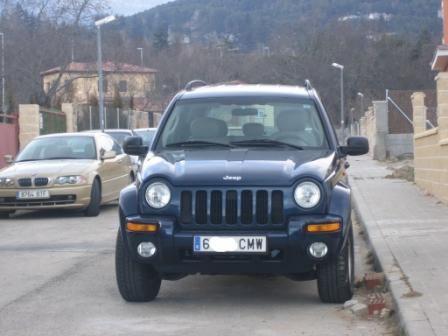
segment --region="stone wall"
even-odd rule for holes
[[[422,92],[416,92],[412,97],[414,124],[414,153],[415,175],[415,183],[444,202],[448,203],[448,73],[440,73],[436,78],[437,85],[438,127],[430,130],[426,130],[426,117],[427,109],[425,105],[425,94]]]
[[[369,141],[370,149],[369,153],[375,160],[384,160],[391,157],[398,157],[407,154],[413,154],[413,134],[390,134],[389,123],[389,114],[388,103],[385,101],[374,101],[372,105],[360,120],[360,135],[367,137]]]

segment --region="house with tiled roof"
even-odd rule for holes
[[[63,101],[81,104],[86,104],[90,103],[98,98],[98,71],[96,63],[87,63],[73,62],[63,66],[57,67],[41,72],[42,83],[44,92],[48,95],[55,98],[59,98]],[[106,62],[103,64],[104,82],[104,91],[106,103],[114,100],[118,94],[123,101],[131,100],[132,99],[141,102],[146,101],[150,96],[155,87],[157,70],[151,68],[130,64],[122,63]]]

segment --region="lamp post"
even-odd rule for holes
[[[102,132],[104,132],[105,126],[104,104],[103,79],[102,51],[101,40],[101,26],[105,24],[109,23],[115,20],[115,16],[109,16],[95,22],[95,26],[97,27],[97,43],[98,61],[97,59],[98,67],[98,79],[99,101],[99,108],[100,128]]]
[[[357,93],[358,97],[360,97],[361,107],[361,116],[363,112],[364,114],[364,94],[360,92]]]
[[[144,61],[143,52],[144,52],[142,47],[140,47],[136,49],[140,51],[141,66],[143,67],[144,65]]]
[[[341,98],[340,96],[341,104],[341,109],[340,113],[341,123],[341,134],[344,135],[345,124],[344,115],[344,66],[340,64],[336,63],[332,63],[332,67],[336,68],[340,70],[340,78],[341,94],[340,92]]]
[[[4,37],[4,33],[0,31],[1,41],[1,50],[2,48],[1,55],[1,72],[2,92],[2,106],[1,104],[3,114],[6,114],[5,94],[5,50]],[[6,123],[6,118],[4,118],[4,122]]]

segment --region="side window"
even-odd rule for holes
[[[117,155],[123,154],[123,152],[122,148],[118,143],[118,142],[114,140],[114,144],[112,150],[116,152]]]
[[[100,139],[100,150],[103,151],[109,151],[114,150],[114,141],[112,138],[105,136],[101,136]]]
[[[126,80],[120,80],[119,83],[119,92],[122,93],[126,93],[128,90],[128,84]]]

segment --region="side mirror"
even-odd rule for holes
[[[12,164],[14,161],[14,159],[12,155],[4,155],[4,159],[7,164]]]
[[[129,136],[124,140],[123,147],[124,152],[129,155],[136,156],[144,156],[147,154],[149,147],[144,145],[143,144],[143,140],[141,137],[137,136]]]
[[[341,146],[340,148],[341,152],[345,155],[357,156],[365,154],[369,152],[369,146],[368,139],[364,137],[359,137],[355,136],[357,137],[349,137],[347,140],[347,145],[345,146]]]
[[[104,153],[102,153],[101,158],[103,160],[114,159],[117,155],[115,151],[111,150],[109,151],[104,151]]]

